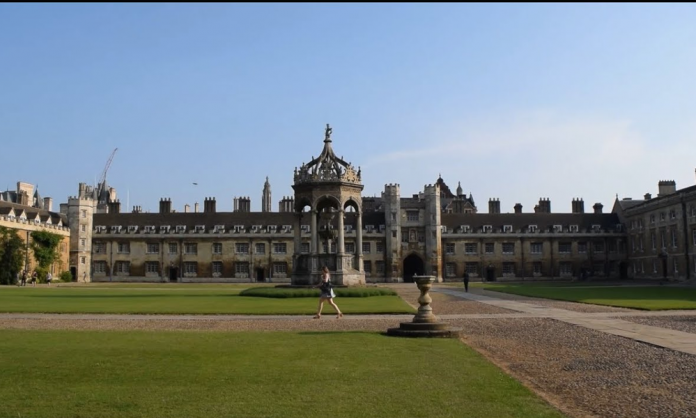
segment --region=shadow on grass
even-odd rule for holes
[[[327,336],[341,334],[353,334],[376,335],[381,333],[378,331],[358,331],[352,330],[354,331],[305,331],[297,332],[297,334],[302,335]]]
[[[112,299],[125,298],[129,299],[136,298],[201,298],[240,297],[236,294],[231,294],[227,295],[223,294],[209,295],[155,295],[152,294],[148,295],[22,295],[30,298],[67,299]]]

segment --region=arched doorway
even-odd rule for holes
[[[417,254],[412,254],[404,259],[403,264],[403,281],[407,283],[414,283],[413,276],[416,275],[424,275],[424,262]]]

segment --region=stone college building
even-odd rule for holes
[[[294,170],[293,197],[282,197],[275,212],[272,208],[271,187],[267,179],[262,191],[262,212],[251,212],[249,197],[234,198],[234,212],[217,212],[215,198],[205,198],[202,208],[185,206],[182,212],[173,211],[171,199],[160,198],[158,213],[144,213],[138,205],[129,213],[122,212],[115,190],[102,186],[98,190],[80,183],[78,195],[70,198],[65,208],[71,235],[70,264],[79,281],[262,282],[302,284],[317,283],[321,266],[328,266],[336,283],[355,286],[370,282],[410,282],[415,274],[435,275],[439,281],[459,281],[465,271],[475,280],[511,280],[598,277],[686,280],[694,278],[696,267],[696,185],[678,191],[673,181],[660,181],[658,195],[638,200],[617,198],[611,213],[604,213],[602,203],[595,203],[587,213],[582,199],[572,199],[572,213],[553,213],[550,200],[542,197],[531,212],[524,212],[520,204],[514,205],[514,213],[502,213],[499,199],[490,198],[486,214],[480,212],[472,196],[464,194],[460,184],[454,193],[441,177],[418,193],[403,197],[398,184],[386,184],[380,197],[362,197],[361,169],[336,156],[332,148],[331,129],[327,124],[321,155]]]

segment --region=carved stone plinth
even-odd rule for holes
[[[401,323],[399,328],[391,328],[387,330],[387,335],[406,337],[435,337],[458,338],[460,329],[456,328],[452,328],[446,323],[442,322],[433,314],[431,305],[432,299],[429,294],[431,288],[436,279],[435,276],[414,276],[414,280],[421,293],[418,299],[419,306],[417,314],[414,317],[412,322],[406,323]]]

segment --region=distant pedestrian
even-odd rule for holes
[[[38,275],[37,271],[35,270],[32,274],[31,280],[32,286],[33,288],[34,286],[35,288]]]
[[[465,291],[466,292],[468,292],[469,280],[469,276],[468,272],[465,271],[463,275],[463,280]]]
[[[323,306],[325,300],[334,307],[337,313],[337,318],[343,317],[343,315],[338,307],[333,300],[335,296],[332,285],[330,281],[330,273],[328,267],[324,266],[322,270],[322,276],[321,280],[318,285],[314,286],[320,288],[321,292],[319,300],[318,312],[314,317],[314,319],[320,319]]]
[[[27,276],[27,272],[25,269],[22,273],[21,280],[21,286],[25,286],[26,288]]]
[[[86,272],[84,272],[83,275],[83,282],[86,283]]]
[[[52,275],[49,271],[47,274],[46,280],[49,287],[50,287],[50,286],[52,279]]]

